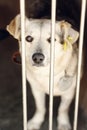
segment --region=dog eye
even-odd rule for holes
[[[64,39],[61,39],[60,42],[61,45],[65,44],[64,43]]]
[[[51,42],[51,38],[50,36],[47,40],[50,44]],[[56,39],[55,40],[56,42]]]
[[[26,36],[26,38],[25,38],[27,42],[32,42],[33,41],[33,37],[31,36]]]

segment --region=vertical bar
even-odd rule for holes
[[[77,126],[78,112],[79,100],[80,86],[80,81],[81,69],[82,55],[83,44],[84,32],[85,16],[86,8],[86,0],[82,0],[82,4],[81,15],[81,19],[80,23],[81,21],[80,26],[80,33],[79,46],[79,50],[78,63],[77,79],[76,95],[75,103],[75,107],[74,120],[74,130],[77,130]]]
[[[20,0],[20,7],[21,21],[21,37],[22,51],[22,86],[23,100],[23,130],[27,130],[27,101],[26,96],[27,98],[26,93],[26,68],[25,64],[26,66],[25,59],[25,0]]]
[[[54,39],[55,35],[55,26],[56,12],[56,0],[52,0],[52,5],[51,9],[52,13],[51,14],[52,25],[51,28],[52,26],[51,30],[52,28],[51,33],[51,41],[50,56],[50,62],[51,60],[50,65],[50,80],[49,91],[50,95],[49,108],[49,130],[52,130],[53,122],[52,118],[53,120],[53,95],[54,81],[54,54],[55,50],[54,49],[55,45],[54,41],[55,37]]]

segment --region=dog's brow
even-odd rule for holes
[[[41,21],[40,24],[40,38],[41,40],[42,31],[43,21]]]

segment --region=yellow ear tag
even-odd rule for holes
[[[67,38],[68,41],[72,41],[74,39],[69,35]]]
[[[67,44],[65,40],[63,46],[64,51],[68,50],[67,49]]]
[[[63,46],[64,51],[68,50],[67,49],[67,43],[68,42],[64,41]],[[70,43],[73,39],[70,35],[67,37],[67,39]]]

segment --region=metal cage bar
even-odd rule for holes
[[[74,129],[75,130],[77,130],[77,124],[78,116],[78,112],[79,98],[80,88],[80,84],[81,70],[82,54],[83,45],[84,33],[85,18],[86,6],[86,0],[82,0],[81,16],[80,25],[80,32],[79,45],[79,49],[78,60],[78,64],[77,77],[77,82],[76,93],[75,106],[74,120],[74,127],[73,125]]]
[[[26,52],[25,47],[25,0],[20,0],[20,8],[21,22],[21,36],[22,50],[22,86],[23,100],[23,129],[26,130],[27,130],[27,100],[26,85],[26,69],[25,56],[25,52],[26,54],[25,50]]]
[[[54,57],[55,53],[54,55],[55,51],[55,48],[54,50],[55,46],[54,40],[55,38],[54,39],[55,35],[55,27],[56,13],[56,0],[52,0],[51,15],[51,19],[52,23],[51,28],[51,41],[50,56],[50,62],[51,60],[50,65],[50,76],[49,80],[50,78],[49,83],[49,91],[50,95],[49,106],[49,130],[52,130],[53,120],[52,122],[53,117],[52,119],[53,115],[53,95],[54,81]]]

